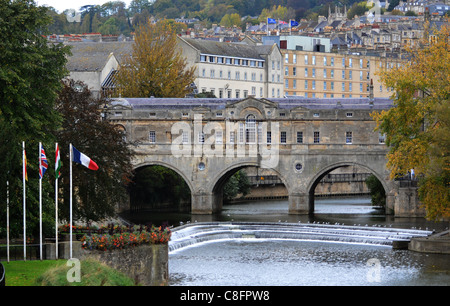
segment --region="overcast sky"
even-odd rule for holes
[[[101,5],[107,2],[110,2],[107,0],[35,0],[36,3],[41,6],[46,5],[54,7],[60,13],[67,9],[75,9],[77,12],[82,6],[87,5]],[[120,0],[125,3],[127,7],[128,7],[131,1],[132,0]]]

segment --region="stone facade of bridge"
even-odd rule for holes
[[[250,97],[245,99],[134,99],[114,99],[108,107],[107,118],[126,130],[126,137],[136,153],[133,162],[135,169],[152,165],[162,165],[174,170],[185,180],[191,191],[192,203],[191,214],[212,214],[221,211],[223,186],[229,177],[240,169],[251,166],[269,169],[281,179],[289,193],[289,214],[307,214],[314,211],[314,191],[316,186],[325,175],[338,168],[346,166],[357,166],[375,175],[383,185],[387,196],[386,212],[392,214],[397,210],[406,215],[419,215],[417,205],[403,202],[397,183],[389,179],[389,173],[386,168],[386,154],[388,150],[370,115],[373,111],[379,111],[393,107],[390,99],[316,99],[290,98],[266,100]]]

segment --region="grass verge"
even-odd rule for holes
[[[99,262],[89,260],[80,262],[80,282],[69,282],[67,279],[67,273],[73,266],[66,266],[67,260],[47,260],[43,261],[17,261],[4,264],[6,272],[6,285],[9,286],[135,286],[134,281],[130,278],[119,272]]]

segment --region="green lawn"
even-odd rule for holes
[[[41,261],[37,260],[29,261],[12,261],[9,263],[3,262],[6,272],[6,286],[134,286],[135,284],[133,280],[121,273],[99,262],[89,260],[80,262],[81,273],[80,278],[80,282],[76,282],[68,283],[67,276],[68,270],[73,266],[67,267],[67,260],[47,260]]]
[[[5,273],[6,282],[6,286],[31,286],[35,285],[36,278],[42,274],[47,270],[54,267],[61,265],[65,265],[67,261],[65,260],[45,260],[41,261],[37,260],[33,260],[31,261],[18,261],[2,262],[5,268],[6,274]]]

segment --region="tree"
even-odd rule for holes
[[[37,222],[38,182],[37,178],[38,154],[38,143],[43,142],[45,149],[50,151],[55,139],[53,132],[61,125],[61,117],[54,107],[55,100],[61,87],[60,81],[67,73],[65,66],[69,49],[61,44],[49,44],[44,35],[48,34],[48,27],[52,21],[48,8],[36,6],[35,2],[28,0],[18,0],[14,1],[0,1],[0,133],[0,143],[2,158],[0,158],[0,209],[3,217],[6,200],[6,182],[9,182],[11,216],[22,216],[22,185],[21,181],[22,173],[22,140],[26,143],[29,166],[29,181],[27,185],[27,200],[33,204],[34,209],[27,210],[27,233],[38,232]],[[21,222],[11,223],[11,231],[17,233],[23,231]],[[52,201],[44,197],[43,212],[45,216]],[[47,173],[43,183],[44,191],[50,189]],[[3,227],[5,218],[1,217],[0,222]]]
[[[61,173],[61,187],[63,195],[64,203],[69,203],[69,143],[88,156],[98,164],[99,170],[94,172],[82,166],[73,164],[73,183],[75,194],[73,198],[74,204],[74,215],[87,221],[97,221],[114,215],[116,205],[127,201],[127,185],[132,174],[131,158],[132,153],[124,138],[123,129],[119,126],[113,126],[106,120],[102,120],[102,115],[100,111],[106,104],[106,100],[93,98],[89,90],[85,84],[79,81],[67,80],[60,94],[56,105],[58,110],[64,117],[63,128],[56,132],[60,146],[63,165]],[[68,205],[64,205],[61,216],[68,217]]]
[[[236,13],[234,14],[228,14],[224,15],[221,21],[220,20],[220,25],[227,27],[240,26],[241,22],[241,18],[238,13],[237,15]]]
[[[117,86],[121,95],[125,97],[184,97],[189,91],[188,85],[194,81],[194,67],[188,68],[186,60],[182,57],[181,52],[177,46],[176,34],[172,26],[169,21],[165,20],[154,24],[140,24],[137,29],[135,39],[131,56],[127,57],[121,67],[117,77]]]
[[[381,75],[382,81],[387,86],[395,89],[394,107],[387,111],[373,114],[379,131],[386,134],[386,143],[390,148],[387,165],[391,172],[391,179],[405,175],[412,169],[420,180],[419,196],[426,208],[428,219],[450,218],[450,154],[449,126],[450,70],[450,50],[449,39],[450,29],[448,25],[443,25],[439,31],[426,28],[426,35],[417,46],[409,49],[410,57],[410,62],[400,67],[383,71]]]

